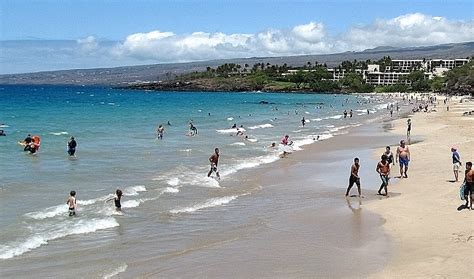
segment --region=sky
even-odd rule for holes
[[[0,0],[0,74],[79,68],[112,67],[117,66],[196,61],[226,58],[336,53],[346,51],[359,51],[380,46],[408,47],[474,41],[474,1],[460,0],[400,0],[396,1],[376,0],[318,0],[266,0],[241,1],[220,0],[178,0],[172,1],[130,0],[14,0]]]

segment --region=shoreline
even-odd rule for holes
[[[191,276],[218,278],[231,274],[234,278],[263,277],[311,277],[316,274],[326,277],[367,277],[375,270],[382,270],[392,255],[392,242],[382,228],[383,220],[379,215],[364,209],[365,204],[371,200],[377,200],[376,189],[379,178],[371,171],[377,162],[371,158],[374,145],[379,146],[378,142],[396,142],[396,137],[386,132],[387,122],[391,121],[390,116],[386,115],[367,122],[362,126],[350,128],[349,132],[314,144],[306,145],[303,152],[296,152],[284,159],[253,169],[243,170],[239,175],[241,182],[226,181],[220,187],[229,188],[237,187],[238,183],[255,186],[258,190],[248,197],[241,197],[235,204],[257,204],[257,210],[252,213],[251,221],[243,226],[252,228],[241,233],[226,229],[222,234],[234,236],[228,239],[221,235],[206,236],[202,242],[208,243],[203,247],[188,247],[184,252],[177,252],[181,258],[174,258],[179,264],[160,258],[141,259],[129,265],[126,274],[132,276],[193,277]],[[362,192],[366,197],[360,203],[358,198],[344,198],[350,165],[354,156],[360,156],[364,165],[361,171],[368,176],[363,181]],[[265,200],[272,199],[271,207],[259,206],[261,199]],[[155,261],[163,261],[161,268],[153,267]],[[216,237],[221,240],[214,243]],[[329,169],[330,173],[324,173]]]
[[[474,120],[471,116],[462,116],[462,112],[474,110],[474,101],[459,103],[460,97],[448,102],[451,110],[447,111],[445,105],[437,105],[437,112],[428,113],[420,112],[410,116],[414,128],[411,133],[423,137],[423,141],[413,143],[409,146],[413,160],[408,173],[410,178],[398,180],[396,185],[389,185],[389,193],[397,194],[381,202],[372,202],[366,205],[367,209],[380,215],[385,221],[383,227],[393,240],[395,249],[393,257],[382,271],[372,274],[370,278],[390,278],[394,277],[417,278],[467,278],[474,273],[474,268],[469,264],[474,256],[474,228],[472,220],[472,211],[464,210],[458,211],[457,207],[463,203],[459,198],[459,187],[462,182],[450,182],[454,177],[450,155],[450,146],[456,146],[461,153],[464,171],[464,162],[474,160],[473,130]],[[394,129],[390,132],[395,135],[405,137],[406,122],[403,118],[393,121]],[[399,168],[397,164],[392,170],[392,176],[398,176]],[[373,152],[376,157],[384,151],[380,148]],[[459,175],[459,180],[465,179],[463,170]],[[466,259],[468,264],[464,266]]]

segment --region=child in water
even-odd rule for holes
[[[76,192],[71,190],[70,195],[67,201],[67,204],[69,208],[69,216],[75,216],[76,214],[76,197],[75,199]]]
[[[123,194],[121,190],[119,189],[117,189],[116,192],[116,196],[112,198],[107,199],[106,202],[108,202],[114,200],[115,207],[117,211],[121,211],[121,198]]]

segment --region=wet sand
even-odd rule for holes
[[[413,143],[409,146],[412,157],[407,179],[402,179],[398,184],[389,187],[389,191],[398,195],[379,202],[369,203],[366,208],[380,214],[386,220],[383,227],[394,241],[394,256],[383,270],[372,275],[373,278],[474,278],[474,268],[472,264],[474,257],[474,212],[466,209],[458,211],[458,207],[464,203],[459,197],[459,188],[462,182],[453,182],[454,178],[450,147],[457,146],[463,165],[459,174],[460,181],[464,179],[465,162],[474,160],[474,116],[462,116],[462,112],[474,110],[474,101],[459,103],[459,97],[449,102],[449,113],[441,100],[436,112],[428,113],[417,113],[411,117],[413,125],[412,134],[423,138],[424,141]],[[399,137],[404,138],[406,127],[406,119],[394,121],[393,133]],[[399,169],[396,165],[391,174],[399,176]],[[384,150],[380,149],[374,154],[379,154]]]
[[[272,164],[242,173],[242,183],[258,186],[260,190],[239,201],[243,206],[252,208],[251,217],[247,223],[236,227],[231,227],[216,234],[201,236],[200,245],[189,246],[166,257],[139,260],[129,266],[125,274],[131,276],[157,277],[240,278],[263,278],[365,277],[374,272],[382,270],[391,257],[392,242],[383,229],[384,218],[364,208],[366,203],[381,199],[376,194],[379,184],[378,177],[374,173],[376,161],[373,157],[374,148],[396,143],[397,137],[385,132],[390,125],[389,118],[352,129],[349,134],[343,135],[305,147],[304,151],[291,154],[286,158]],[[366,198],[344,197],[352,159],[357,156],[361,159],[362,191]],[[351,194],[356,194],[356,188],[353,188]],[[224,224],[224,220],[213,220]],[[233,185],[222,185],[227,188]]]

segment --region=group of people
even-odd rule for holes
[[[18,143],[24,146],[24,150],[25,152],[29,152],[31,154],[36,154],[38,151],[41,145],[41,138],[38,136],[31,136],[31,134],[28,134],[26,138],[22,141]],[[75,139],[72,135],[67,143],[67,152],[71,157],[75,156],[75,155],[77,144],[77,143]]]
[[[472,162],[466,162],[465,167],[465,175],[463,183],[460,190],[460,196],[463,201],[464,199],[466,203],[458,209],[467,208],[473,210],[474,192],[474,169],[472,169]],[[459,173],[461,169],[462,164],[460,155],[457,148],[453,146],[451,149],[454,178],[454,182],[459,182]]]
[[[378,195],[388,196],[388,186],[390,178],[391,167],[395,165],[395,162],[398,162],[400,167],[400,178],[408,178],[407,172],[410,159],[410,153],[409,149],[406,145],[404,140],[401,140],[396,152],[395,161],[394,160],[394,156],[391,150],[390,146],[387,146],[385,152],[381,156],[381,160],[378,162],[375,170],[379,175],[382,182],[378,191],[377,190]],[[346,197],[349,196],[350,191],[354,184],[357,184],[358,194],[359,197],[363,197],[361,192],[360,175],[359,177],[360,162],[359,158],[354,158],[354,162],[351,167],[351,170],[349,180],[349,184],[346,191]]]
[[[68,210],[69,216],[76,216],[77,204],[76,195],[76,191],[72,190],[74,191],[70,191],[70,194],[66,202],[68,206]],[[117,189],[114,196],[105,200],[106,203],[112,201],[114,201],[114,206],[117,211],[121,211],[121,199],[123,195],[123,192],[119,189]]]

